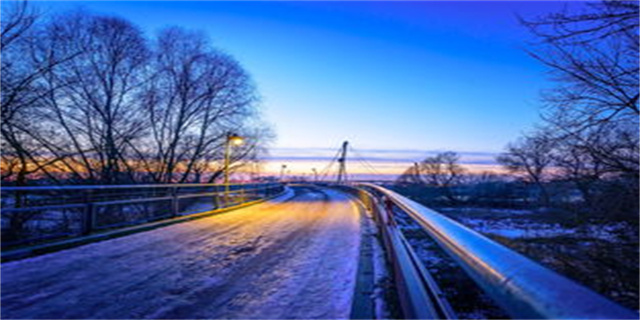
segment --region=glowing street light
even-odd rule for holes
[[[244,140],[244,138],[240,136],[233,134],[232,134],[228,136],[228,139],[232,145],[237,146],[239,146],[243,144]]]
[[[244,138],[234,133],[228,132],[226,136],[225,149],[224,175],[225,193],[225,207],[228,203],[229,189],[229,171],[230,163],[231,145],[240,146],[244,142]]]

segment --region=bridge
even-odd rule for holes
[[[41,318],[146,318],[169,319],[215,318],[322,319],[336,318],[373,319],[381,316],[379,311],[395,300],[396,317],[422,319],[457,319],[457,314],[398,226],[397,214],[409,216],[447,255],[451,257],[506,314],[513,318],[638,319],[637,314],[422,205],[375,183],[346,181],[346,143],[335,162],[340,166],[338,180],[300,183],[200,184],[35,187],[2,187],[3,236],[1,292],[2,318],[26,319]],[[380,279],[390,278],[392,286],[380,287]]]

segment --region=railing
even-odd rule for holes
[[[374,194],[361,188],[354,188],[346,186],[337,187],[351,194],[360,200],[367,210],[371,212],[378,225],[386,251],[388,259],[393,269],[394,280],[399,298],[400,307],[402,311],[402,318],[409,319],[456,319],[457,317],[443,293],[429,273],[418,259],[414,251],[384,206]]]
[[[2,247],[9,247],[40,242],[46,240],[84,235],[97,231],[127,226],[230,207],[266,198],[283,191],[283,185],[278,183],[262,183],[260,184],[232,184],[228,186],[229,191],[225,193],[225,185],[215,184],[167,184],[131,185],[69,186],[16,187],[4,187],[0,188],[2,239]]]
[[[515,318],[556,319],[560,318],[581,319],[638,319],[638,314],[621,306],[574,282],[485,237],[446,217],[390,190],[373,184],[359,184],[358,186],[379,196],[384,196],[414,219],[471,277],[478,285],[510,315]]]

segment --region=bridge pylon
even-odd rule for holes
[[[346,182],[347,180],[346,161],[347,153],[348,141],[344,141],[341,149],[340,156],[338,159],[339,164],[339,168],[337,178],[337,182],[338,184],[342,184]]]

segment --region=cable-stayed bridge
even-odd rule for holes
[[[371,319],[385,316],[381,309],[394,309],[392,315],[401,318],[434,319],[458,319],[458,315],[419,258],[398,225],[398,215],[407,216],[474,280],[477,285],[509,316],[515,318],[600,318],[615,319],[638,318],[637,314],[487,238],[379,184],[349,181],[348,160],[357,162],[376,173],[375,168],[345,141],[314,182],[289,182],[230,184],[178,184],[40,187],[2,187],[2,245],[1,312],[3,318],[29,319],[40,318],[72,319],[121,318],[187,319],[199,318],[326,319],[340,318]]]

